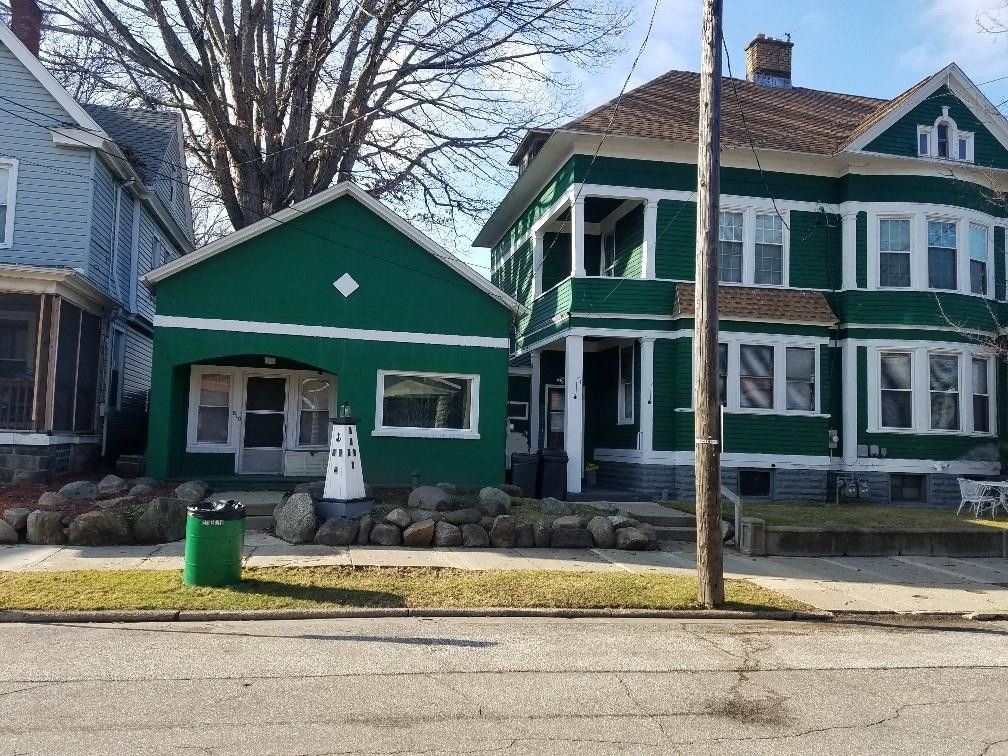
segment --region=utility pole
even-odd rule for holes
[[[720,135],[722,0],[704,0],[699,105],[696,266],[695,275],[695,324],[693,346],[693,362],[696,367],[695,438],[695,486],[697,541],[698,602],[707,607],[716,607],[724,604],[724,594],[720,496],[720,460],[721,448],[720,403],[718,392],[718,240],[720,181]]]

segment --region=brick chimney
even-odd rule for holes
[[[746,49],[747,77],[749,81],[762,86],[782,88],[791,88],[792,51],[793,45],[789,38],[785,40],[778,39],[759,33],[749,44]]]
[[[39,53],[43,18],[42,12],[36,0],[11,0],[11,27],[15,34],[31,53],[37,57]]]

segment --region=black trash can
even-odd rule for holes
[[[539,452],[541,459],[539,498],[553,497],[565,501],[567,493],[567,471],[568,455],[564,450],[548,449]]]
[[[511,483],[521,488],[526,497],[536,497],[539,483],[539,475],[540,459],[537,454],[516,452],[511,454]]]

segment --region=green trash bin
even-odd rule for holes
[[[188,506],[183,580],[186,586],[222,586],[241,582],[241,563],[246,525],[246,508],[241,502],[234,500],[204,501]]]

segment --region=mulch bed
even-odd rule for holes
[[[34,509],[41,495],[47,491],[57,491],[67,483],[79,480],[89,480],[97,483],[111,471],[97,471],[77,474],[72,473],[56,476],[48,483],[40,483],[0,484],[0,513],[12,508],[23,507]],[[74,516],[93,510],[97,507],[95,502],[82,501],[70,503],[60,510]],[[162,483],[154,487],[152,498],[160,496],[172,496],[178,483]]]

